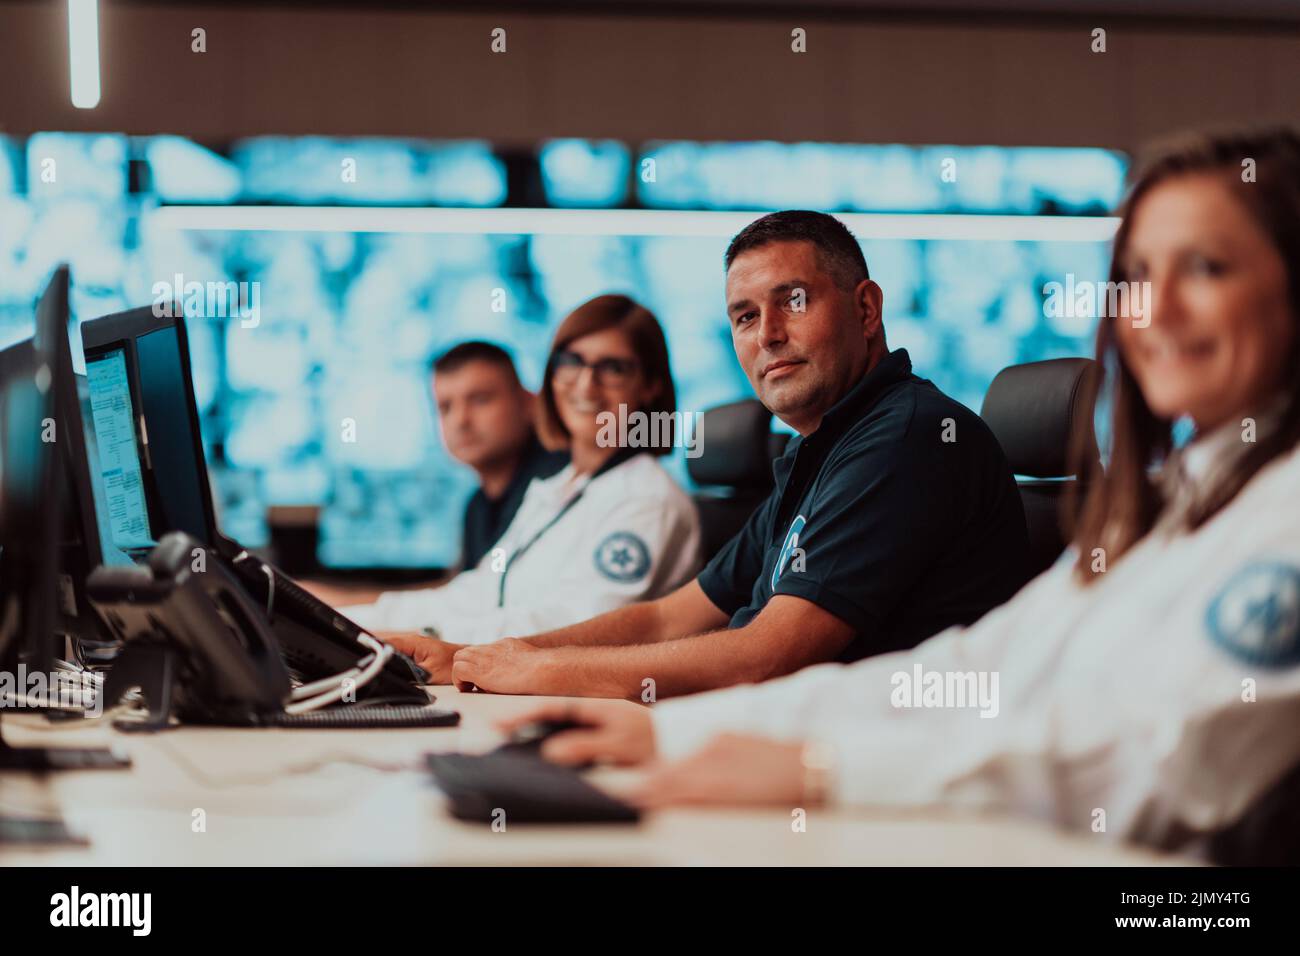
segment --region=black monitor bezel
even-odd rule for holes
[[[125,351],[133,403],[137,412],[137,443],[143,439],[138,430],[139,413],[143,406],[140,394],[139,369],[136,340],[147,333],[175,329],[183,372],[181,376],[190,427],[194,440],[192,450],[201,484],[200,493],[204,524],[209,539],[206,544],[214,547],[220,539],[194,389],[188,335],[180,303],[173,303],[172,315],[158,314],[155,306],[145,306],[89,320],[81,325],[83,353],[88,363],[94,357],[121,347]],[[142,463],[147,469],[147,499],[149,503],[151,526],[155,521],[155,509],[158,505],[156,480],[154,476],[151,456],[146,455]],[[152,527],[151,532],[164,533],[173,529]]]
[[[72,354],[71,277],[67,264],[57,267],[38,306],[33,342],[37,352],[43,356],[51,371],[58,444],[62,450],[54,465],[58,470],[55,480],[62,482],[58,535],[60,588],[57,604],[57,630],[75,640],[112,642],[85,594],[85,580],[106,558],[100,534],[85,431],[86,425]]]
[[[21,659],[28,658],[34,669],[50,670],[53,660],[52,641],[57,617],[58,529],[65,483],[60,477],[60,450],[33,439],[34,468],[20,488],[27,494],[16,494],[20,489],[11,476],[16,472],[11,466],[3,472],[4,487],[0,489],[0,668],[12,670]],[[8,415],[7,400],[16,397],[19,387],[28,389],[40,422],[57,416],[53,390],[39,390],[40,369],[48,364],[30,337],[0,350],[0,366],[5,372],[0,391],[0,413]],[[0,435],[9,440],[7,422]],[[40,640],[41,633],[51,640]]]
[[[38,502],[6,502],[4,572],[6,588],[5,602],[19,601],[18,628],[13,641],[0,648],[0,666],[10,666],[16,652],[36,672],[49,673],[63,648],[54,644],[62,634],[99,633],[98,624],[84,597],[84,580],[74,585],[77,623],[85,622],[83,629],[72,626],[72,617],[64,612],[60,581],[66,570],[72,519],[67,507],[79,490],[90,492],[88,467],[77,469],[76,450],[81,448],[81,464],[85,465],[84,433],[79,434],[73,425],[80,422],[80,405],[71,363],[69,290],[70,282],[67,266],[56,268],[36,307],[33,336],[13,349],[22,349],[40,396],[37,423],[42,431],[41,448],[35,467]],[[94,525],[96,515],[92,496],[87,514],[85,499],[81,501],[82,538],[74,544],[83,550],[79,558],[89,562],[99,555],[97,547],[92,555],[88,548],[99,540],[97,524],[86,534],[85,525]],[[49,442],[43,434],[47,420],[55,423],[54,440]],[[14,512],[20,507],[27,513],[15,521]],[[83,470],[88,481],[78,481]],[[78,569],[88,574],[93,568]]]

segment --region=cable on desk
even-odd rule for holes
[[[356,640],[373,653],[371,657],[362,661],[349,670],[321,681],[294,689],[291,702],[284,706],[285,713],[296,715],[314,711],[343,699],[348,693],[368,684],[380,673],[390,658],[396,653],[393,647],[379,641],[363,631]],[[332,689],[313,697],[307,696],[333,684]]]
[[[273,782],[284,777],[308,774],[336,764],[351,765],[384,773],[392,773],[423,769],[422,758],[408,763],[383,763],[357,758],[347,754],[329,754],[308,763],[280,768],[265,774],[219,779],[211,777],[199,766],[174,748],[161,737],[155,737],[152,742],[161,750],[194,781],[205,787],[216,789]]]

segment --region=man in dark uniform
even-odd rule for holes
[[[536,477],[551,477],[568,463],[567,452],[548,452],[538,441],[534,427],[534,396],[521,384],[510,355],[497,345],[478,340],[455,345],[431,363],[432,390],[445,446],[451,455],[474,470],[481,484],[468,501],[463,515],[461,553],[451,575],[476,566],[499,540],[519,508],[529,483]],[[301,583],[321,600],[339,607],[375,601],[387,588],[310,581]],[[416,587],[427,587],[438,582],[420,582]]]
[[[994,436],[979,417],[913,373],[907,351],[887,348],[882,318],[882,295],[851,232],[833,216],[790,210],[760,218],[734,237],[727,251],[727,307],[736,354],[762,403],[799,434],[775,465],[776,487],[743,529],[693,581],[661,599],[629,606],[560,630],[455,651],[449,675],[458,684],[496,692],[655,699],[777,677],[819,662],[844,661],[909,647],[954,624],[969,624],[1011,596],[1025,580],[1029,552],[1025,519],[1012,472]],[[405,648],[438,674],[448,675],[444,652],[418,638]]]
[[[474,341],[459,344],[437,358],[432,365],[432,387],[443,439],[450,455],[475,470],[481,485],[469,500],[464,513],[460,569],[474,568],[497,542],[514,517],[532,478],[554,476],[567,462],[568,454],[546,451],[538,441],[533,424],[534,396],[522,386],[510,356],[500,347],[486,342]]]

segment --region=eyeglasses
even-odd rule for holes
[[[603,387],[616,387],[628,384],[636,374],[639,364],[633,359],[605,358],[589,363],[577,353],[565,350],[557,353],[552,360],[552,377],[557,384],[572,385],[580,378],[583,369],[590,368],[596,381]]]

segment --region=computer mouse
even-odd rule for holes
[[[520,726],[510,733],[506,742],[496,749],[494,753],[541,758],[541,748],[544,741],[554,734],[586,726],[579,722],[568,720],[542,720]],[[587,769],[595,765],[590,761],[579,765],[574,765],[574,769]]]
[[[586,726],[578,722],[570,720],[540,720],[519,726],[509,734],[507,741],[498,749],[519,752],[527,751],[539,752],[543,742],[554,734]]]

